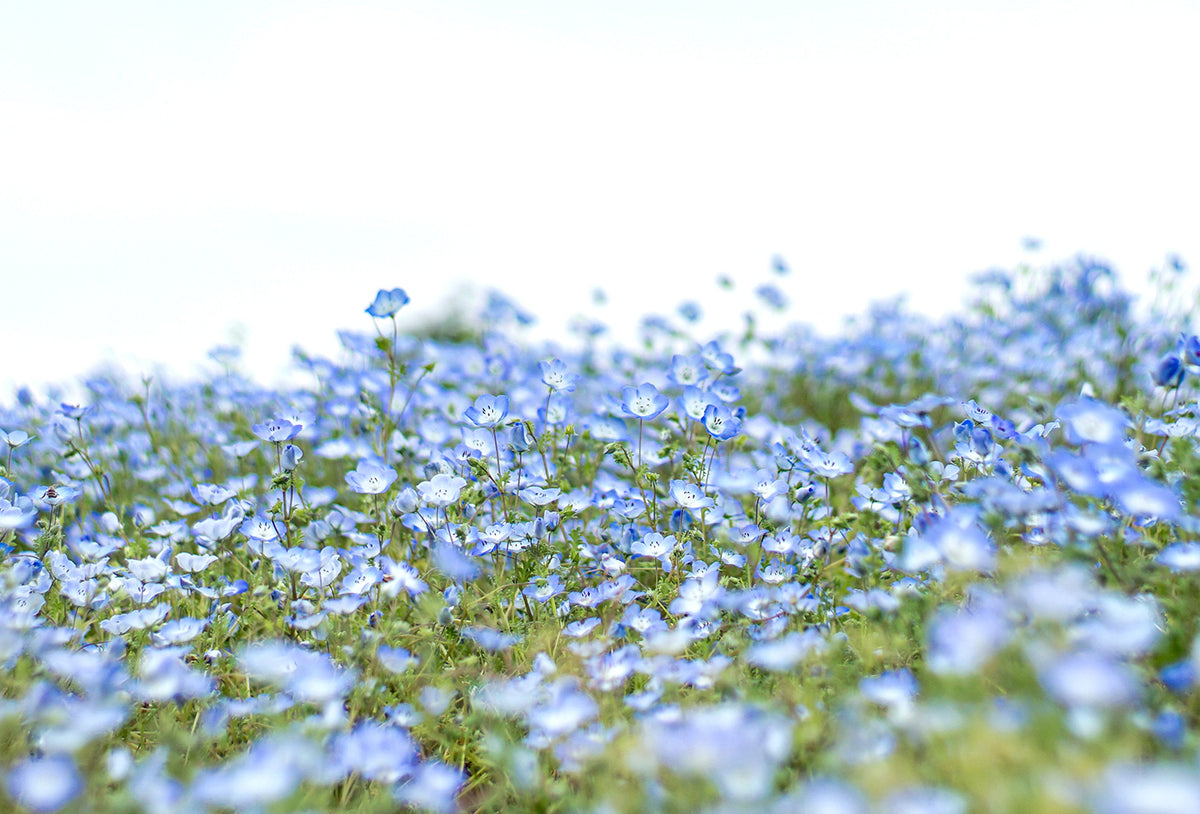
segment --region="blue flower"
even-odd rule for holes
[[[719,441],[727,440],[737,435],[741,429],[741,422],[728,407],[723,404],[709,404],[705,409],[702,421],[704,427],[713,438]]]
[[[417,487],[421,500],[429,505],[440,508],[444,508],[454,504],[459,500],[462,488],[466,486],[467,482],[464,478],[444,473],[440,473],[429,480],[419,483]]]
[[[676,399],[679,409],[692,420],[699,421],[703,420],[707,408],[718,403],[718,399],[709,391],[694,385],[689,385],[684,388],[683,394]]]
[[[574,391],[578,377],[577,375],[570,373],[563,361],[557,358],[553,358],[547,361],[538,362],[541,373],[541,380],[553,392],[569,393]]]
[[[704,491],[698,486],[690,482],[679,479],[675,479],[670,482],[669,489],[671,496],[680,507],[691,510],[711,508],[715,506],[715,502],[705,495]]]
[[[1120,410],[1087,397],[1083,397],[1075,401],[1060,405],[1057,411],[1057,416],[1062,422],[1068,442],[1073,444],[1094,443],[1102,445],[1116,445],[1125,441],[1128,419]]]
[[[481,648],[490,652],[500,652],[508,649],[521,640],[521,636],[502,632],[491,628],[479,626],[466,626],[459,632],[463,637],[473,642]]]
[[[1156,385],[1169,389],[1177,388],[1181,385],[1185,375],[1185,369],[1179,357],[1174,354],[1167,354],[1162,357],[1152,372],[1152,379]]]
[[[287,444],[283,449],[281,453],[280,464],[284,471],[294,471],[303,459],[304,455],[303,450],[292,444]]]
[[[825,479],[835,478],[853,471],[853,465],[847,456],[840,452],[825,452],[818,449],[811,451],[805,451],[803,455],[803,463],[814,476]]]
[[[1138,676],[1131,666],[1112,657],[1089,651],[1076,651],[1056,658],[1039,670],[1039,679],[1049,695],[1064,706],[1075,708],[1101,709],[1129,706],[1135,703],[1141,693]]]
[[[0,428],[0,440],[10,448],[15,449],[29,442],[32,438],[25,431],[19,430],[5,431]]]
[[[73,760],[66,755],[52,755],[46,757],[25,759],[11,768],[5,777],[5,785],[10,796],[24,807],[35,812],[53,812],[59,810],[80,794],[84,787],[83,780]]]
[[[464,411],[463,416],[466,420],[478,427],[485,428],[493,428],[497,426],[507,417],[509,409],[509,398],[504,395],[493,395],[486,394],[478,396],[473,405]]]
[[[290,440],[296,437],[303,427],[285,419],[275,418],[268,422],[253,424],[252,431],[263,440],[273,442],[281,442]]]
[[[421,764],[409,780],[395,788],[394,796],[398,801],[414,807],[431,810],[440,814],[449,814],[456,810],[456,799],[466,780],[464,773],[457,768],[435,761],[429,761]]]
[[[655,418],[664,411],[670,402],[668,398],[659,393],[658,389],[652,383],[644,383],[636,387],[627,386],[622,389],[621,411],[628,417],[646,420]]]
[[[1180,355],[1183,363],[1192,373],[1200,373],[1200,336],[1196,335],[1191,335],[1181,339],[1180,344]]]
[[[410,301],[408,296],[402,288],[395,288],[390,290],[379,290],[370,306],[366,309],[366,313],[376,318],[384,318],[391,317]]]
[[[394,470],[375,459],[364,458],[359,461],[356,469],[345,474],[345,481],[356,493],[373,495],[385,492],[398,477]]]
[[[1167,546],[1155,557],[1155,561],[1176,573],[1200,570],[1200,543],[1194,542],[1179,542]]]
[[[709,375],[704,359],[699,353],[688,356],[677,354],[672,357],[667,377],[672,383],[682,386],[693,386],[698,385],[708,379]]]
[[[0,535],[10,530],[21,530],[31,527],[37,515],[37,510],[30,498],[22,496],[10,500],[6,498],[0,497]]]

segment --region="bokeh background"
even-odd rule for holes
[[[641,315],[695,299],[714,329],[731,325],[756,284],[772,279],[791,300],[789,316],[828,331],[875,300],[906,293],[913,309],[935,314],[958,307],[972,272],[1087,253],[1110,260],[1134,287],[1170,254],[1200,263],[1200,48],[1200,4],[1191,1],[1079,2],[555,2],[64,2],[4,3],[0,16],[0,399],[18,385],[70,379],[105,361],[181,376],[214,367],[206,352],[218,344],[241,344],[247,371],[269,383],[287,364],[292,345],[334,355],[338,328],[371,329],[364,310],[378,288],[404,287],[413,299],[401,321],[440,320],[488,287],[499,288],[539,319],[533,335],[561,338],[575,313],[602,320],[627,337]],[[722,274],[736,282],[735,300],[718,299]],[[783,279],[770,272],[777,254],[793,271]]]

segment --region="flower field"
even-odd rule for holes
[[[637,347],[615,347],[598,324],[582,326],[576,349],[523,341],[521,310],[497,294],[465,331],[408,331],[403,289],[380,290],[336,360],[295,353],[307,386],[269,390],[239,375],[234,351],[213,354],[223,367],[205,380],[177,383],[98,376],[83,381],[81,404],[21,393],[0,411],[0,810],[113,812],[537,811],[542,812],[1081,812],[1200,813],[1200,636],[1200,352],[1178,262],[1157,273],[1154,301],[1137,302],[1104,264],[1082,257],[1050,268],[992,272],[979,278],[964,312],[938,321],[879,304],[830,339],[800,326],[767,334],[751,314],[737,335],[695,336],[696,305],[646,319]],[[758,292],[764,311],[788,307],[770,283]]]

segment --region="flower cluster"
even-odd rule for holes
[[[694,338],[697,307],[646,320],[639,351],[607,345],[589,328],[579,350],[528,344],[517,333],[530,317],[499,294],[489,298],[480,333],[451,340],[405,333],[403,289],[381,290],[366,310],[376,334],[343,332],[344,358],[296,357],[311,387],[271,391],[239,376],[232,361],[208,381],[132,387],[112,376],[84,380],[85,405],[23,394],[0,410],[0,727],[0,794],[27,811],[609,810],[956,811],[997,809],[1190,812],[1199,809],[1200,644],[1195,572],[1200,571],[1200,343],[1189,325],[1142,317],[1107,266],[1083,257],[1030,278],[994,272],[979,280],[970,312],[938,323],[880,304],[832,339],[798,326],[777,334]],[[789,308],[779,280],[757,289],[770,309]]]

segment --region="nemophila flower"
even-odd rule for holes
[[[746,661],[761,669],[778,672],[791,670],[811,653],[824,649],[824,640],[815,628],[810,628],[802,633],[794,631],[778,639],[754,644],[746,652]]]
[[[420,573],[414,566],[407,562],[396,562],[384,556],[380,561],[384,584],[383,593],[390,597],[396,597],[401,590],[411,597],[417,596],[428,590],[428,584],[420,578]]]
[[[657,532],[652,532],[647,534],[641,539],[633,543],[630,548],[631,555],[659,560],[662,564],[665,571],[670,572],[671,568],[669,558],[676,548],[678,544],[676,537],[672,535],[665,536]]]
[[[711,371],[727,376],[736,375],[741,369],[735,365],[733,356],[723,350],[718,340],[713,340],[701,346],[699,353],[705,364]]]
[[[788,482],[765,469],[757,471],[752,488],[752,492],[756,497],[765,502],[769,502],[779,496],[788,494]],[[750,529],[752,536],[756,536],[762,531],[754,526],[746,526],[739,533],[745,536],[745,529]]]
[[[701,487],[688,481],[675,479],[670,482],[669,490],[673,500],[682,508],[692,510],[711,508],[716,505],[712,498],[707,497]]]
[[[539,362],[542,382],[553,392],[569,393],[575,390],[578,376],[570,372],[564,362],[556,357],[546,361]]]
[[[151,639],[156,647],[166,647],[174,645],[184,644],[191,641],[202,632],[209,625],[209,620],[190,617],[183,617],[168,621],[158,630],[151,634]]]
[[[1098,814],[1189,814],[1200,810],[1200,779],[1193,765],[1181,762],[1137,763],[1122,763],[1107,767],[1100,781],[1087,794],[1093,813]]]
[[[162,622],[170,611],[170,606],[164,602],[151,607],[114,615],[100,622],[100,628],[115,636],[121,636],[133,630],[142,630],[156,625]],[[163,586],[156,584],[157,591],[155,595],[162,593]]]
[[[764,284],[757,287],[754,292],[758,299],[773,310],[782,311],[786,309],[788,305],[788,299],[778,287],[772,284]]]
[[[290,440],[296,437],[304,428],[286,419],[275,418],[268,421],[252,425],[252,430],[256,436],[265,441],[276,443]]]
[[[284,471],[294,471],[302,461],[304,456],[302,449],[292,444],[287,444],[282,448],[280,459],[280,465]]]
[[[51,755],[43,757],[31,757],[17,763],[5,774],[5,786],[10,797],[26,809],[36,812],[54,812],[60,810],[78,796],[84,790],[84,781],[73,759],[66,755]]]
[[[398,477],[395,471],[376,459],[365,458],[359,460],[356,469],[345,474],[345,481],[356,493],[373,495],[380,494],[388,490]]]
[[[271,520],[261,515],[255,515],[254,517],[246,519],[239,528],[239,532],[250,539],[264,542],[279,539],[278,529]]]
[[[719,571],[713,568],[701,576],[689,578],[681,584],[676,597],[667,608],[670,612],[677,615],[702,616],[713,608],[723,599],[725,591],[719,584]]]
[[[900,600],[883,589],[874,588],[864,592],[855,588],[848,592],[844,600],[845,605],[863,613],[874,610],[890,613],[896,610],[900,604]]]
[[[421,500],[428,505],[443,509],[459,501],[462,489],[467,485],[467,481],[461,477],[440,473],[429,480],[418,483],[417,488]]]
[[[0,442],[2,442],[11,449],[16,449],[26,444],[31,440],[31,436],[26,432],[22,430],[16,430],[6,431],[0,428]]]
[[[8,531],[23,530],[32,526],[37,516],[37,509],[30,498],[25,496],[19,496],[11,499],[0,497],[0,535]]]
[[[344,563],[338,551],[330,546],[325,546],[315,558],[311,558],[298,569],[301,573],[301,584],[323,590],[333,584],[341,575]]]
[[[1006,616],[1008,608],[986,604],[973,608],[947,608],[938,612],[927,627],[928,645],[927,665],[934,673],[946,675],[966,675],[978,672],[1009,640],[1012,632]]]
[[[42,509],[50,509],[67,504],[74,504],[82,494],[82,488],[76,483],[61,483],[54,486],[36,487],[31,491],[31,496],[35,505]]]
[[[419,698],[423,709],[432,716],[440,716],[449,706],[456,694],[452,691],[432,685],[426,685],[420,689]]]
[[[315,744],[295,733],[281,733],[252,742],[246,751],[215,767],[202,769],[197,772],[190,785],[191,794],[198,800],[213,808],[244,810],[261,809],[293,795],[310,773],[323,763],[323,757]]]
[[[703,358],[700,354],[686,355],[677,354],[672,356],[667,376],[668,380],[675,384],[682,386],[696,386],[708,379],[709,374]]]
[[[490,652],[503,652],[522,640],[520,635],[506,633],[491,628],[479,626],[466,626],[459,631],[461,636],[473,642],[481,648]]]
[[[404,728],[368,720],[358,722],[351,731],[334,734],[325,752],[326,757],[334,763],[330,768],[329,776],[344,779],[356,774],[368,780],[384,783],[394,784],[410,776],[418,767],[420,760],[419,750]]]
[[[473,405],[467,408],[463,414],[464,418],[475,426],[485,428],[495,428],[507,417],[509,410],[509,398],[504,395],[495,395],[485,394],[477,397]]]
[[[813,476],[824,479],[832,479],[853,471],[853,465],[847,456],[840,452],[824,452],[818,449],[805,453],[802,457],[802,462],[809,470]]]
[[[1171,544],[1164,548],[1155,558],[1156,562],[1166,567],[1175,573],[1200,570],[1200,543],[1191,541]]]
[[[564,627],[563,634],[573,638],[581,638],[586,636],[598,627],[601,620],[597,617],[588,617],[588,618],[570,623]]]
[[[526,720],[530,727],[539,735],[551,739],[564,736],[574,731],[587,722],[598,716],[599,707],[590,695],[577,688],[573,679],[565,678],[544,686],[544,691],[526,714]]]
[[[393,788],[393,796],[397,801],[407,805],[444,814],[449,814],[456,810],[456,800],[467,778],[461,770],[437,761],[426,761],[419,765],[411,778]]]
[[[706,407],[703,415],[702,422],[709,435],[719,441],[729,440],[741,431],[741,422],[725,404],[711,404]]]
[[[687,417],[695,421],[701,421],[708,407],[717,403],[716,397],[710,392],[694,385],[690,385],[684,388],[684,392],[676,401],[679,408]]]
[[[1186,336],[1181,335],[1178,344],[1178,352],[1182,363],[1188,370],[1194,374],[1200,373],[1200,336],[1196,335],[1190,335]]]
[[[236,497],[237,492],[227,487],[216,484],[199,483],[191,486],[190,493],[195,500],[202,505],[208,505],[213,506],[223,504],[232,498]]]
[[[960,794],[946,789],[927,787],[901,789],[890,794],[882,801],[879,810],[894,814],[965,814],[968,810],[967,802]]]
[[[572,605],[589,608],[593,608],[600,604],[604,597],[597,588],[589,585],[582,588],[578,591],[568,593],[568,599]]]
[[[1096,597],[1087,615],[1071,627],[1072,642],[1079,648],[1126,658],[1140,657],[1152,651],[1161,638],[1164,620],[1156,600],[1151,596],[1144,595],[1132,597],[1105,592]]]
[[[433,562],[438,571],[448,578],[457,582],[468,582],[475,579],[480,574],[480,566],[473,557],[469,556],[452,543],[441,542],[434,547],[432,556]]]
[[[1040,681],[1048,694],[1056,701],[1067,707],[1095,709],[1118,708],[1133,705],[1141,694],[1140,683],[1136,673],[1131,666],[1110,656],[1088,651],[1076,651],[1052,658],[1038,672]]]
[[[384,574],[382,570],[363,561],[353,567],[351,571],[345,575],[339,588],[339,595],[344,596],[348,595],[359,596],[364,594],[372,589],[383,580]]]
[[[757,578],[767,585],[779,585],[792,577],[797,571],[796,566],[773,557],[761,560],[756,571]]]
[[[1090,398],[1083,397],[1078,400],[1060,405],[1056,411],[1057,417],[1061,420],[1068,443],[1076,444],[1093,443],[1103,445],[1119,445],[1125,440],[1129,419],[1120,410]]]
[[[1159,680],[1172,692],[1181,694],[1190,691],[1192,687],[1196,685],[1200,672],[1192,660],[1186,659],[1168,664],[1159,671]]]
[[[173,700],[177,702],[187,699],[200,698],[211,695],[216,687],[216,682],[210,677],[189,667],[183,660],[191,648],[183,647],[156,647],[142,649],[138,671],[138,678],[132,689],[134,697],[144,701],[162,701]]]
[[[537,413],[539,421],[547,426],[560,427],[568,423],[573,417],[575,413],[573,400],[567,395],[559,393],[552,393],[543,406],[539,407]],[[526,440],[521,451],[526,451],[534,446],[535,438],[526,432]],[[523,422],[520,427],[525,428]]]
[[[996,448],[992,434],[987,427],[975,425],[972,420],[968,419],[955,426],[954,432],[955,442],[955,450],[960,457],[977,464],[986,462]]]
[[[816,777],[804,783],[800,789],[785,796],[773,810],[783,811],[812,812],[816,814],[869,814],[870,809],[867,800],[861,792],[845,781],[834,778]]]
[[[721,795],[729,801],[744,803],[762,800],[770,793],[774,773],[791,751],[792,725],[783,717],[746,705],[728,703],[717,706],[691,708],[679,715],[663,719],[645,718],[637,734],[653,762],[644,765],[644,770],[653,771],[658,765],[676,773],[707,779],[715,784]]]
[[[520,490],[519,495],[522,500],[527,503],[534,506],[545,506],[557,500],[561,495],[561,489],[557,488],[546,488],[538,486],[530,486]]]
[[[1182,516],[1182,509],[1179,497],[1169,488],[1153,481],[1135,470],[1110,486],[1106,490],[1120,510],[1129,517],[1150,518],[1167,522],[1174,522]]]
[[[558,574],[550,574],[544,577],[536,577],[529,582],[522,591],[523,595],[540,603],[544,603],[550,599],[561,594],[564,589],[561,579]]]
[[[376,659],[380,665],[393,674],[400,675],[419,663],[419,659],[404,648],[399,647],[393,648],[382,644],[376,652]]]
[[[860,399],[856,402],[859,410],[868,414],[877,413],[881,420],[889,422],[899,428],[908,429],[920,426],[929,426],[929,416],[918,412],[907,405],[892,404],[877,409],[870,402]]]
[[[973,512],[963,509],[945,517],[933,518],[922,532],[909,535],[906,539],[903,552],[896,562],[897,567],[910,573],[922,571],[939,562],[956,571],[976,571],[989,572],[995,565],[995,546],[975,520]]]
[[[507,450],[515,455],[521,455],[536,447],[536,439],[524,421],[512,424],[503,435],[502,443]],[[563,403],[553,394],[550,399],[551,405],[549,411],[544,407],[538,409],[539,419],[547,424],[554,425],[562,423],[565,418],[566,411],[562,409]],[[489,436],[488,442],[483,445],[487,452],[471,450],[471,457],[493,454],[489,448],[494,445]],[[478,432],[487,432],[482,429]]]
[[[670,403],[668,398],[659,393],[658,389],[651,383],[644,383],[636,387],[628,386],[622,388],[621,410],[625,416],[645,420],[653,419],[663,412]]]
[[[379,290],[371,304],[365,309],[368,314],[375,318],[386,318],[394,316],[402,307],[411,301],[403,289],[399,288],[389,290]]]
[[[86,416],[94,410],[94,405],[78,405],[66,403],[61,403],[58,412],[69,419],[78,420]]]
[[[221,445],[222,451],[229,455],[241,459],[247,456],[258,447],[259,441],[243,440]]]
[[[1179,388],[1185,376],[1185,368],[1179,356],[1172,354],[1166,354],[1160,359],[1151,372],[1151,376],[1155,385],[1169,389]]]
[[[865,677],[859,681],[859,691],[863,698],[871,702],[888,708],[893,715],[904,717],[911,713],[913,703],[918,691],[918,685],[915,678],[908,669],[899,669],[885,672],[878,676]]]

